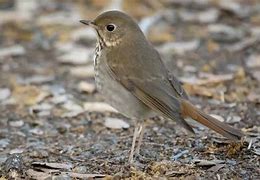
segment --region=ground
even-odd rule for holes
[[[7,1],[0,1],[0,154],[0,179],[44,179],[49,178],[64,179],[111,178],[143,179],[260,179],[260,133],[260,53],[260,5],[257,0],[244,1],[207,0],[203,1],[189,0],[181,1],[177,0],[143,1],[82,1],[57,1]],[[177,76],[190,96],[191,101],[205,112],[243,131],[246,137],[238,142],[232,142],[200,125],[194,123],[196,135],[192,135],[183,130],[173,121],[158,117],[146,121],[146,129],[140,155],[136,156],[133,164],[127,163],[133,135],[134,121],[123,116],[103,102],[102,96],[96,91],[92,58],[95,46],[95,33],[78,22],[79,20],[93,18],[104,10],[120,8],[135,18],[147,37],[159,52],[169,71]]]

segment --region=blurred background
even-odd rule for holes
[[[0,178],[11,176],[9,172],[15,172],[18,177],[29,177],[37,179],[41,177],[53,177],[53,172],[58,172],[57,176],[82,178],[116,174],[120,177],[168,177],[167,173],[174,177],[213,177],[216,171],[223,177],[256,178],[259,173],[259,165],[260,143],[259,139],[260,115],[260,4],[259,0],[101,0],[0,0],[0,142]],[[176,131],[174,122],[165,121],[164,119],[148,120],[148,131],[145,136],[144,149],[140,152],[145,158],[141,160],[134,171],[125,166],[131,141],[134,122],[125,118],[104,102],[95,87],[94,78],[93,57],[96,41],[96,35],[94,31],[78,22],[82,19],[92,19],[102,12],[114,9],[124,11],[136,19],[146,36],[160,53],[169,70],[178,77],[196,105],[217,118],[243,130],[252,139],[247,147],[239,147],[232,149],[222,149],[228,146],[223,138],[202,127],[198,127],[198,138],[191,137],[180,131]],[[209,160],[215,159],[226,160],[226,154],[236,155],[236,151],[241,151],[240,160],[232,159],[223,166]],[[219,168],[213,173],[207,170],[211,166]],[[206,159],[209,164],[193,165]],[[179,152],[186,154],[179,159]],[[166,164],[161,162],[167,160]]]

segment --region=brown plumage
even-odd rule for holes
[[[109,11],[100,15],[93,21],[80,21],[83,23],[91,26],[96,30],[98,37],[98,42],[96,50],[95,67],[95,78],[98,90],[102,93],[106,101],[123,114],[138,121],[141,121],[146,118],[155,116],[155,112],[167,118],[174,120],[188,130],[193,132],[192,127],[184,119],[190,117],[195,120],[228,138],[234,140],[240,139],[243,135],[239,130],[235,129],[224,123],[204,113],[200,110],[196,108],[189,102],[188,97],[180,82],[174,76],[170,76],[159,54],[147,40],[136,22],[130,16],[118,11]]]
[[[183,118],[188,117],[192,118],[193,119],[207,127],[230,139],[235,140],[240,140],[243,135],[240,130],[238,130],[230,126],[225,123],[221,122],[213,117],[209,115],[206,114],[194,106],[189,102],[185,100],[182,99],[181,102],[181,110],[182,116]]]

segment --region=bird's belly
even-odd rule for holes
[[[95,66],[95,79],[97,88],[104,98],[106,102],[116,109],[121,113],[126,116],[130,118],[140,119],[140,120],[155,116],[155,114],[152,110],[133,95],[123,87],[120,83],[113,79],[109,73],[106,69],[104,62],[100,62],[100,59],[96,61]]]

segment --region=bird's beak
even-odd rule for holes
[[[93,21],[87,20],[80,20],[80,22],[84,24],[92,27],[96,29],[97,27]]]

